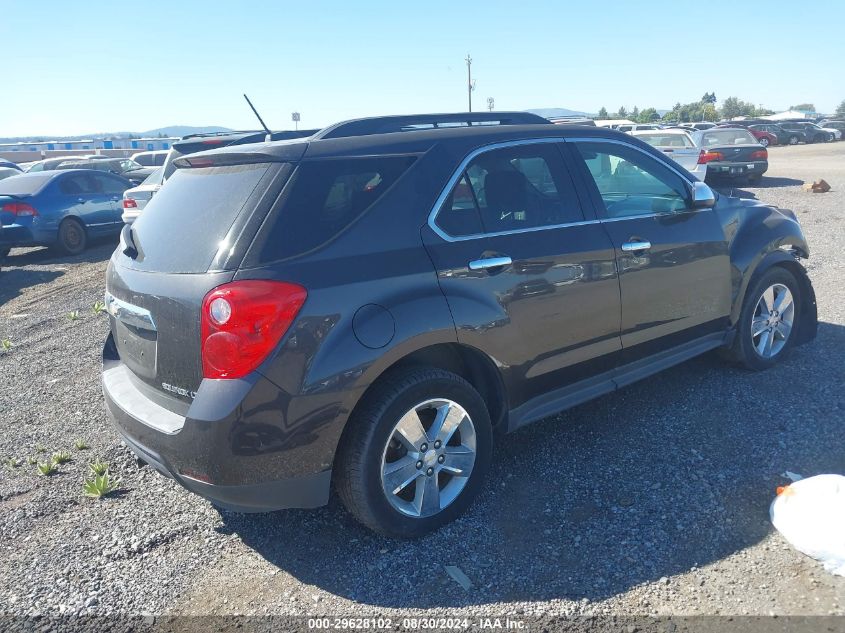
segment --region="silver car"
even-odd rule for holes
[[[139,185],[133,188],[126,190],[123,195],[123,208],[122,219],[125,224],[132,224],[152,197],[161,187],[163,183],[164,167],[162,166],[157,169],[152,173]]]

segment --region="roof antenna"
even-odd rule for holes
[[[269,143],[272,139],[272,133],[263,120],[250,100],[246,94],[242,94],[250,107],[259,121],[262,127],[266,133],[265,141]]]

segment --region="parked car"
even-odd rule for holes
[[[119,232],[122,222],[120,218],[122,193],[131,186],[129,180],[113,174],[90,170],[67,170],[24,174],[0,181],[0,213],[5,229],[13,231],[13,242],[15,246],[45,245],[57,248],[68,254],[78,254],[84,250],[90,238]]]
[[[26,169],[26,173],[34,173],[51,170],[55,170],[57,166],[69,160],[77,160],[81,158],[78,156],[61,156],[59,157],[54,157],[31,163]]]
[[[131,224],[140,214],[147,203],[160,188],[163,183],[164,166],[160,166],[138,186],[126,190],[123,194],[122,208],[123,206],[122,221],[127,224]]]
[[[629,133],[634,131],[655,130],[660,129],[658,125],[652,124],[632,124],[630,125],[624,124],[616,127],[615,129],[621,132]]]
[[[0,158],[0,168],[6,168],[13,169],[19,172],[23,171],[19,165],[11,161],[5,160],[7,159]]]
[[[838,129],[839,128],[833,127],[823,126],[819,125],[819,128],[830,135],[831,138],[828,140],[842,140],[842,130]]]
[[[156,150],[154,151],[145,151],[136,153],[131,156],[131,160],[145,167],[158,167],[163,166],[169,150]]]
[[[687,131],[674,129],[650,131],[632,131],[632,135],[661,151],[685,169],[698,180],[704,182],[707,170],[706,151],[699,149]]]
[[[139,185],[156,169],[147,167],[143,167],[130,159],[122,158],[87,158],[83,159],[66,160],[58,165],[54,168],[58,170],[73,169],[90,169],[108,172],[122,176],[127,179],[134,185]]]
[[[778,144],[782,145],[786,144],[791,145],[795,145],[801,142],[806,142],[806,137],[804,131],[788,131],[778,125],[767,123],[765,124],[755,124],[748,126],[749,131],[753,132],[765,132],[773,135],[777,138]]]
[[[22,173],[20,170],[0,165],[0,180],[14,176],[20,175]]]
[[[336,124],[305,140],[230,147],[177,158],[175,172],[123,237],[108,266],[105,298],[112,331],[104,346],[102,382],[107,407],[120,435],[141,459],[221,507],[250,512],[324,505],[333,487],[354,516],[374,530],[397,537],[417,537],[455,519],[478,494],[493,460],[493,439],[714,348],[754,371],[781,361],[792,346],[814,338],[817,326],[814,290],[800,262],[809,251],[797,219],[790,211],[714,193],[661,152],[632,136],[597,127],[554,125],[527,113],[512,113],[508,125],[464,125],[502,120],[502,112],[374,118]]]
[[[820,127],[827,129],[835,129],[841,132],[845,132],[845,121],[837,120],[825,120],[819,123]]]
[[[771,132],[764,130],[756,129],[755,126],[748,126],[746,129],[752,134],[759,144],[765,147],[778,144],[778,136]]]
[[[711,129],[718,124],[711,122],[695,122],[693,123],[689,123],[681,124],[685,127],[688,127],[693,130],[699,131]]]
[[[826,142],[832,140],[832,135],[813,123],[805,122],[791,122],[785,121],[779,123],[780,127],[791,133],[799,133],[803,134],[802,141],[807,143]]]
[[[750,182],[758,182],[768,169],[768,154],[766,148],[760,145],[750,132],[743,128],[716,128],[703,131],[691,133],[696,145],[707,151],[704,158],[708,164],[708,177],[737,178],[745,178]]]

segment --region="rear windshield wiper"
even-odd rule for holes
[[[133,259],[137,257],[138,253],[137,247],[135,243],[131,224],[126,224],[121,231],[120,240],[121,249],[124,254]]]

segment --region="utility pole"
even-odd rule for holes
[[[492,112],[494,108],[494,98],[492,97],[488,97],[487,100],[488,111]]]
[[[468,112],[472,112],[472,92],[474,89],[474,87],[471,76],[471,67],[472,59],[469,53],[466,58],[468,85],[467,83],[468,93]]]

